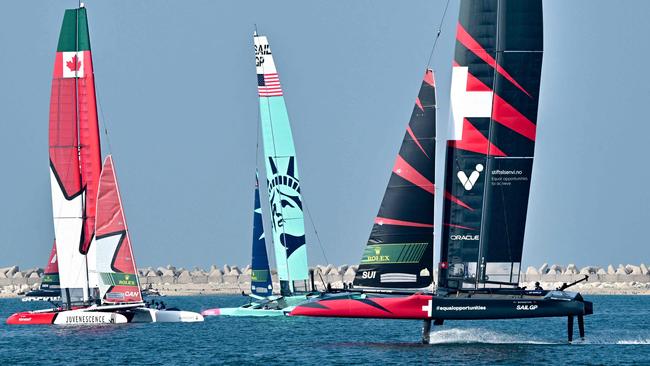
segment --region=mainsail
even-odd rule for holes
[[[99,289],[99,297],[103,303],[138,303],[143,301],[136,267],[129,236],[111,154],[105,158],[100,178],[98,189],[96,220],[96,238],[90,249],[89,258],[89,274],[96,279]]]
[[[278,273],[282,294],[290,294],[297,290],[307,290],[308,268],[303,210],[296,156],[289,120],[281,86],[267,37],[254,34],[254,41],[263,142],[268,192],[272,221],[273,242]]]
[[[48,262],[44,270],[43,278],[42,278],[40,286],[40,290],[57,290],[60,288],[59,275],[59,271],[57,258],[56,245],[56,241],[54,241],[52,249],[49,258]]]
[[[541,0],[462,0],[457,31],[451,86],[451,137],[448,143],[445,172],[445,188],[458,200],[444,200],[439,288],[474,288],[500,286],[512,286],[518,284],[534,151],[543,44],[542,7]]]
[[[354,286],[400,288],[423,288],[429,286],[433,279],[433,225],[434,197],[436,109],[434,76],[432,70],[427,68],[391,176],[354,281]]]
[[[52,206],[62,292],[66,300],[88,299],[88,283],[85,257],[94,235],[95,207],[98,179],[101,166],[101,157],[96,106],[93,71],[87,20],[86,8],[65,10],[55,60],[51,93],[49,127],[49,147],[51,174]]]
[[[272,294],[272,280],[270,271],[263,225],[263,218],[259,190],[258,174],[256,170],[255,193],[254,203],[253,226],[252,251],[252,257],[251,292],[256,295],[265,296]]]

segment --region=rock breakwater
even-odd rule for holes
[[[650,272],[646,264],[634,265],[630,264],[606,267],[588,266],[580,268],[573,264],[565,266],[555,264],[549,265],[545,263],[538,268],[530,266],[520,274],[520,284],[532,289],[535,282],[539,282],[544,289],[554,289],[565,283],[570,283],[589,275],[589,280],[574,286],[572,290],[588,294],[650,294]],[[250,266],[241,267],[234,265],[212,266],[208,269],[199,268],[189,269],[169,265],[165,267],[148,267],[138,269],[141,287],[154,289],[166,295],[229,294],[249,293],[251,274]],[[39,286],[43,273],[42,268],[33,268],[22,271],[18,266],[0,267],[0,296],[18,296]],[[330,264],[314,266],[317,289],[324,289],[329,283],[334,288],[342,288],[344,283],[352,283],[359,267],[355,265],[350,266],[346,265],[336,266]],[[275,290],[279,288],[277,272],[271,271]]]

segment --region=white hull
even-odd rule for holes
[[[134,309],[135,315],[132,320],[132,322],[151,322],[166,323],[189,322],[201,322],[205,320],[202,315],[194,312],[177,310],[160,310],[142,307]]]

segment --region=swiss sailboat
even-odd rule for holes
[[[441,234],[440,260],[435,291],[410,294],[394,289],[390,295],[368,290],[325,295],[295,308],[290,315],[416,319],[424,319],[422,340],[427,343],[431,324],[441,325],[446,320],[492,319],[551,317],[568,317],[568,340],[572,342],[574,316],[578,319],[580,336],[584,338],[584,316],[593,313],[593,305],[577,293],[565,290],[572,285],[565,285],[555,290],[519,288],[519,277],[534,151],[543,48],[542,0],[519,1],[513,0],[462,0],[456,34],[455,58],[453,62],[450,94],[451,132],[446,145],[443,211]],[[381,267],[373,266],[360,267],[359,275],[374,278],[377,272],[381,284]],[[399,276],[399,287],[414,277]]]
[[[271,293],[271,281],[265,244],[254,233],[253,244],[253,275],[251,281],[251,302],[237,308],[220,308],[204,310],[202,315],[255,316],[281,316],[311,296],[310,277],[308,266],[302,201],[297,161],[291,128],[278,73],[267,38],[254,32],[254,42],[257,80],[265,165],[272,231],[272,237],[277,271],[280,284],[280,295],[276,296]],[[254,230],[262,225],[261,207],[260,216],[255,215]],[[256,213],[259,206],[259,194],[256,187]],[[259,259],[260,268],[255,268]],[[262,291],[265,285],[268,292]]]
[[[110,154],[102,165],[92,60],[86,8],[82,5],[77,9],[65,10],[56,54],[50,104],[49,139],[50,165],[53,217],[56,241],[50,263],[57,263],[62,305],[55,308],[13,314],[7,320],[7,324],[90,324],[165,321],[192,321],[203,320],[199,314],[175,310],[158,315],[162,310],[145,308],[142,296],[114,171],[113,161]]]

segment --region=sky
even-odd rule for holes
[[[306,220],[309,263],[355,264],[359,261],[385,188],[429,57],[447,0],[398,2],[392,1],[158,1],[87,1],[101,127],[109,132],[102,136],[102,150],[113,155],[138,267],[172,264],[186,267],[250,263],[250,253],[258,107],[252,38],[254,27],[269,38],[282,83],[294,134],[304,199],[313,221]],[[650,248],[647,234],[650,200],[648,157],[650,77],[644,73],[650,53],[648,42],[650,1],[550,0],[544,2],[544,53],[535,157],[523,259],[524,266],[546,263],[589,265],[650,262]],[[0,27],[0,159],[3,174],[0,183],[0,266],[44,267],[53,239],[48,162],[48,111],[53,61],[64,9],[76,7],[76,1],[3,1]],[[459,1],[451,0],[431,62],[436,73],[439,121],[448,120],[449,82]],[[438,136],[446,135],[445,123],[439,125]]]

